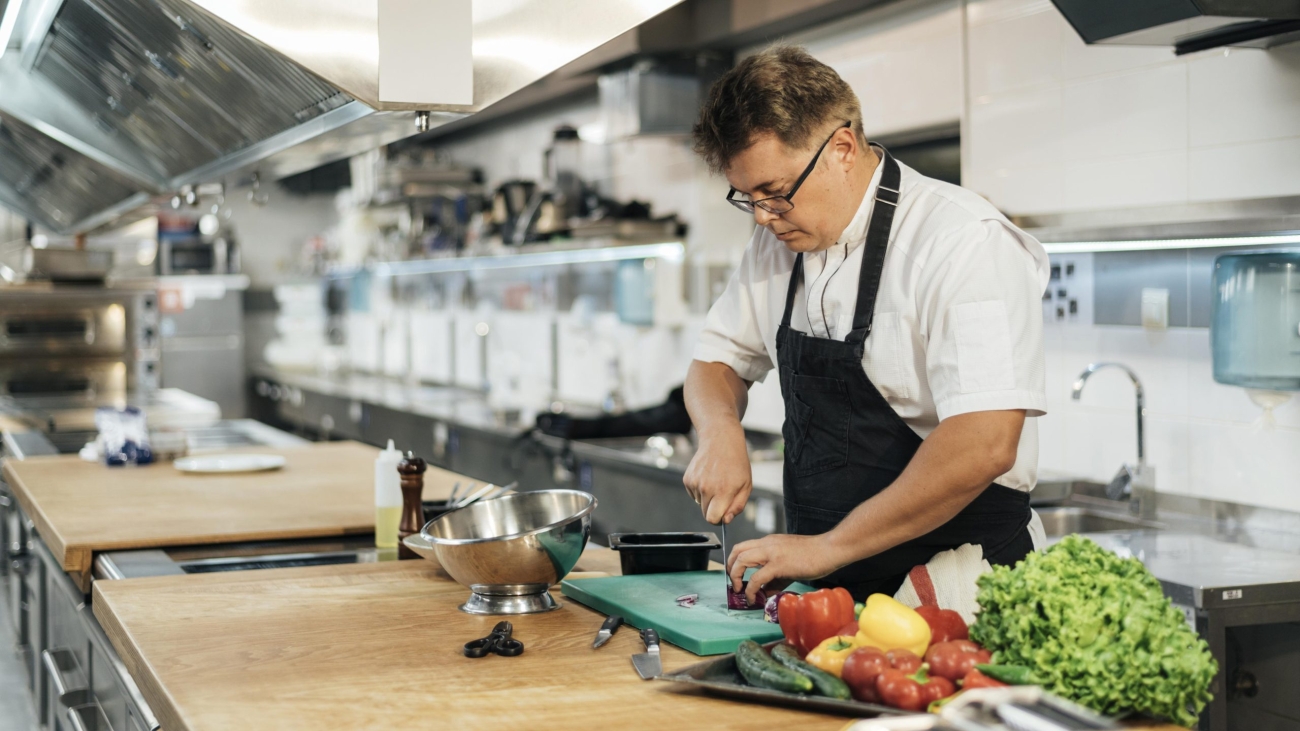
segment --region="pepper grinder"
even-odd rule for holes
[[[397,466],[403,498],[403,502],[398,534],[399,539],[398,550],[399,560],[420,558],[419,556],[405,545],[402,539],[410,535],[419,533],[425,523],[422,501],[424,474],[427,468],[426,462],[408,450],[405,457]]]

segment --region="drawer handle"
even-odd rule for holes
[[[59,696],[59,702],[64,708],[64,714],[74,731],[113,731],[111,725],[101,707],[89,690],[77,690]]]
[[[70,690],[64,673],[65,669],[74,667],[76,662],[75,656],[67,649],[42,650],[41,656],[43,665],[47,676],[50,680],[56,697],[61,697]]]
[[[66,708],[66,716],[73,731],[112,731],[111,725],[97,703]],[[92,720],[88,723],[86,719],[88,715]]]

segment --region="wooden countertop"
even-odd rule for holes
[[[181,474],[169,463],[113,469],[69,454],[4,461],[4,476],[50,550],[67,571],[82,579],[85,590],[95,551],[117,550],[326,536],[371,532],[374,528],[374,460],[379,450],[356,442],[333,442],[286,449],[250,448],[239,452],[274,452],[287,459],[285,468],[267,472],[220,475]],[[454,482],[466,478],[432,466],[426,474],[425,499],[445,498]]]
[[[502,617],[471,616],[456,609],[469,593],[429,561],[397,562],[94,582],[93,610],[166,731],[347,731],[370,728],[545,728],[754,729],[790,723],[808,729],[841,729],[849,719],[744,703],[679,692],[664,683],[638,679],[629,656],[644,649],[635,630],[625,627],[599,651],[589,647],[604,616],[569,600],[553,613],[512,617],[516,637],[527,645],[522,657],[470,659],[461,654],[463,642],[486,635]],[[669,671],[700,660],[687,652],[665,644],[662,662]]]

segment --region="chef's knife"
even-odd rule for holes
[[[647,652],[633,655],[632,662],[640,677],[644,680],[650,680],[662,674],[659,638],[657,632],[652,628],[644,628],[640,634],[642,639],[645,644]]]
[[[592,645],[593,649],[599,648],[611,639],[613,635],[624,622],[623,616],[615,615],[611,615],[605,621],[600,628]]]

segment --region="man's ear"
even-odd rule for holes
[[[852,128],[842,128],[836,132],[836,136],[832,143],[835,155],[846,172],[850,171],[861,161],[863,150]],[[847,129],[848,135],[844,134]]]

